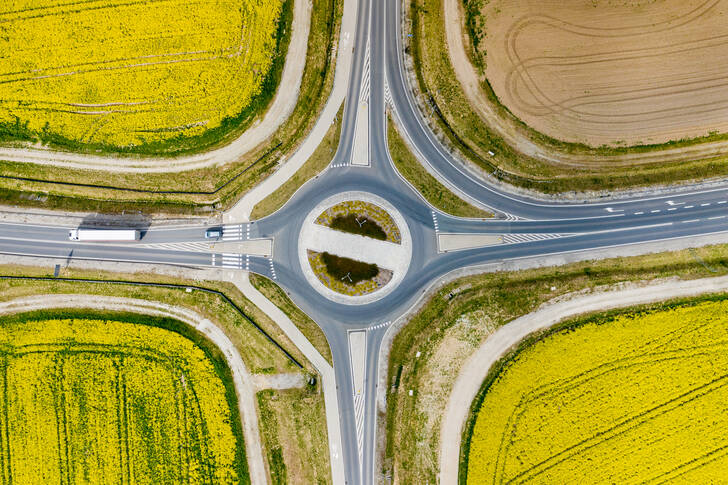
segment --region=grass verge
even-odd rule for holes
[[[333,362],[330,348],[327,340],[323,332],[317,324],[294,304],[286,294],[282,288],[269,279],[259,275],[251,273],[249,277],[252,285],[286,314],[290,318],[309,341],[328,362],[333,366]]]
[[[386,418],[380,421],[381,433],[387,437],[382,459],[383,473],[392,475],[394,483],[436,483],[438,471],[439,443],[441,419],[455,378],[464,362],[495,329],[511,320],[534,310],[541,304],[562,295],[625,282],[649,281],[659,278],[693,279],[728,274],[728,245],[717,245],[698,249],[572,264],[557,268],[544,268],[512,272],[482,274],[458,279],[446,285],[434,294],[422,309],[410,317],[408,323],[394,338],[389,359]]]
[[[264,143],[234,162],[224,165],[177,173],[147,174],[122,174],[0,161],[0,203],[56,209],[115,212],[124,210],[186,214],[202,213],[206,214],[228,208],[244,193],[276,170],[279,159],[297,148],[313,126],[328,97],[334,78],[335,59],[343,0],[313,0],[309,45],[320,47],[308,49],[306,62],[297,103],[292,113],[275,133]]]
[[[430,120],[443,140],[461,156],[504,182],[545,193],[558,193],[568,191],[604,191],[722,176],[728,175],[728,157],[715,157],[692,161],[670,162],[658,162],[649,164],[618,167],[606,164],[578,167],[550,164],[526,155],[510,146],[474,112],[457,79],[449,58],[442,12],[442,0],[410,0],[408,18],[411,37],[406,37],[405,51],[412,57],[421,104],[427,105],[433,115]],[[725,138],[723,134],[689,140],[681,140],[660,145],[648,145],[633,147],[606,147],[592,148],[585,145],[561,142],[532,130],[518,120],[501,104],[486,81],[482,87],[501,117],[512,119],[519,129],[541,145],[590,157],[645,152],[654,150],[692,145]]]
[[[492,218],[493,214],[469,204],[454,194],[423,168],[409,148],[396,128],[392,119],[388,116],[388,143],[389,151],[397,171],[434,207],[444,212],[455,216],[475,218]]]
[[[324,138],[311,156],[298,171],[276,190],[258,203],[251,212],[251,220],[257,220],[273,213],[282,207],[302,185],[326,169],[335,154],[340,136],[343,108],[343,102],[335,119],[335,123],[330,127]]]
[[[264,390],[257,394],[258,407],[261,418],[263,445],[270,469],[271,483],[275,485],[298,484],[302,485],[331,483],[331,478],[323,396],[315,386],[307,386],[302,389],[276,390]]]

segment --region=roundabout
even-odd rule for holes
[[[340,193],[327,198],[315,206],[304,219],[298,239],[298,257],[302,272],[306,280],[317,292],[333,302],[349,305],[360,305],[380,300],[396,289],[407,273],[412,257],[412,239],[408,225],[401,213],[386,199],[368,192],[350,191]]]

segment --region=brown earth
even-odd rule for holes
[[[479,51],[484,53],[485,75],[502,103],[529,126],[554,138],[593,145],[649,144],[728,131],[728,29],[726,0],[491,0],[482,8],[484,36]]]

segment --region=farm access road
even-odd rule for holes
[[[189,325],[206,336],[222,352],[233,377],[233,383],[236,393],[243,430],[246,454],[251,484],[267,484],[267,474],[262,451],[255,401],[255,391],[252,378],[236,348],[222,330],[209,320],[186,308],[140,299],[78,294],[48,294],[18,298],[0,303],[0,314],[29,312],[42,309],[61,308],[82,308],[126,312],[130,311],[148,315],[173,318]]]
[[[0,148],[0,159],[13,162],[28,163],[73,169],[82,169],[124,173],[155,173],[178,172],[225,164],[237,160],[271,137],[283,122],[289,117],[296,105],[307,57],[308,40],[311,21],[311,2],[307,0],[295,0],[294,4],[291,37],[280,81],[273,101],[261,120],[248,129],[236,139],[224,146],[204,153],[173,158],[129,157],[119,156],[99,156],[58,151],[41,148]]]
[[[444,7],[443,18],[450,61],[459,83],[462,87],[470,106],[479,117],[511,146],[529,156],[557,166],[587,167],[621,167],[662,162],[673,162],[704,159],[720,156],[728,152],[728,140],[705,143],[683,147],[652,150],[641,152],[610,155],[602,155],[571,152],[535,142],[522,127],[515,122],[500,115],[498,109],[486,95],[481,86],[481,77],[476,71],[466,51],[464,41],[465,37],[462,4],[457,0],[443,0]],[[409,79],[410,84],[417,86],[416,79]]]
[[[728,291],[728,276],[681,281],[669,281],[655,284],[647,283],[648,286],[603,291],[582,296],[578,294],[564,301],[565,296],[543,305],[536,311],[520,317],[502,326],[486,339],[482,345],[468,358],[457,377],[448,401],[441,428],[440,449],[440,467],[439,484],[444,485],[457,485],[460,460],[461,437],[471,406],[491,367],[510,350],[529,335],[548,328],[566,319],[593,312],[645,304],[677,298],[696,296],[702,294]]]

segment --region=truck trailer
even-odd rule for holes
[[[69,230],[69,240],[76,241],[99,242],[126,242],[139,240],[140,236],[139,230],[125,229],[77,229]]]

